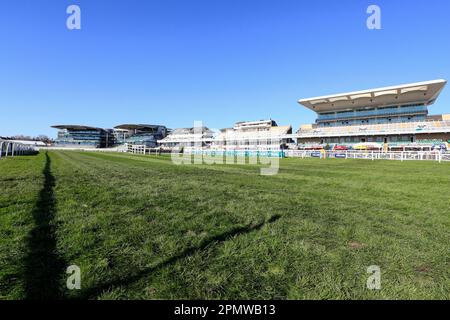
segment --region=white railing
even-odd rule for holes
[[[98,152],[127,152],[127,148],[126,145],[121,145],[117,147],[107,148],[95,148],[75,147],[65,147],[59,146],[39,147],[36,149],[40,150],[45,150],[52,151],[50,150],[71,151],[77,151]]]
[[[277,158],[281,158],[285,157],[283,150],[277,149],[269,149],[263,150],[259,149],[247,150],[237,150],[223,149],[219,150],[215,149],[188,149],[183,151],[183,153],[193,155],[219,156],[217,157],[226,156],[249,157],[254,157]]]
[[[291,150],[269,149],[234,150],[226,149],[208,149],[210,148],[198,149],[188,147],[183,149],[185,154],[199,154],[221,156],[225,156],[230,155],[248,157],[259,156],[257,157],[302,158],[329,158],[377,160],[388,160],[409,161],[413,160],[420,161],[427,161],[450,162],[450,153],[446,153],[437,151],[387,151],[389,152],[367,150],[361,151],[350,150],[336,151],[314,150]],[[123,147],[104,149],[90,149],[42,147],[38,149],[51,150],[69,150],[84,151],[107,152],[127,152],[137,154],[160,154],[164,151],[160,148],[150,148],[143,145],[129,145],[125,148]],[[13,154],[17,155],[16,151],[21,150],[20,154],[24,154],[24,149],[16,148]],[[1,155],[5,156],[5,146],[2,144]],[[11,148],[7,153],[11,156]],[[36,150],[33,146],[32,151]]]
[[[22,143],[13,141],[14,140],[0,140],[0,159],[8,157],[12,157],[20,155],[28,155],[36,152],[37,150],[35,146]]]
[[[147,147],[144,145],[135,145],[129,144],[128,147],[128,152],[135,154],[146,154],[147,150]]]
[[[392,152],[370,151],[333,151],[301,150],[285,150],[283,154],[287,157],[304,158],[323,158],[321,159],[330,158],[355,159],[378,160],[391,160],[408,161],[415,160],[419,161],[424,160],[441,162],[442,161],[450,161],[450,153],[444,153],[433,151],[420,151]]]

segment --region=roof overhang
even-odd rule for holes
[[[77,130],[104,130],[104,129],[96,127],[80,125],[55,125],[50,127],[58,129]]]
[[[161,126],[157,125],[141,124],[123,124],[121,125],[115,126],[114,129],[133,130],[141,130],[152,129],[156,129]]]
[[[361,108],[368,108],[382,106],[407,104],[410,103],[422,103],[428,105],[433,104],[441,92],[447,81],[442,79],[430,81],[421,82],[395,86],[338,94],[298,100],[298,103],[315,112],[329,112],[351,110]]]

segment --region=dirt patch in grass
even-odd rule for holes
[[[348,245],[350,249],[354,250],[358,250],[364,248],[366,245],[362,243],[355,241],[352,241],[348,242]]]
[[[431,267],[426,265],[420,265],[415,268],[415,270],[416,272],[421,273],[427,273],[431,272]]]

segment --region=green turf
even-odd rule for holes
[[[91,153],[66,151],[0,160],[0,299],[41,298],[122,299],[444,299],[450,298],[450,163],[319,159],[283,159],[278,176],[261,176],[258,165],[226,165],[176,166],[166,157]],[[66,266],[77,264],[82,272],[82,290],[66,290]],[[367,268],[371,265],[381,266],[382,289],[374,292],[366,288]]]

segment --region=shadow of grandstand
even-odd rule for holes
[[[241,227],[237,227],[216,236],[203,240],[198,246],[185,249],[185,250],[178,254],[163,261],[155,266],[140,271],[134,274],[121,279],[118,279],[84,291],[80,298],[85,299],[92,299],[104,292],[115,287],[129,285],[146,276],[148,276],[157,271],[173,264],[180,260],[188,257],[199,251],[203,250],[212,244],[219,244],[228,240],[235,236],[248,233],[260,229],[268,223],[273,223],[282,217],[279,215],[274,215],[266,221],[253,225]]]
[[[59,284],[60,276],[64,269],[65,264],[63,260],[57,255],[55,230],[53,224],[54,217],[56,212],[53,190],[56,181],[51,173],[51,160],[46,152],[46,163],[43,171],[44,179],[44,183],[34,209],[32,213],[34,225],[28,236],[27,243],[28,254],[25,260],[25,289],[26,299],[38,300],[51,299],[59,299],[63,297]]]

